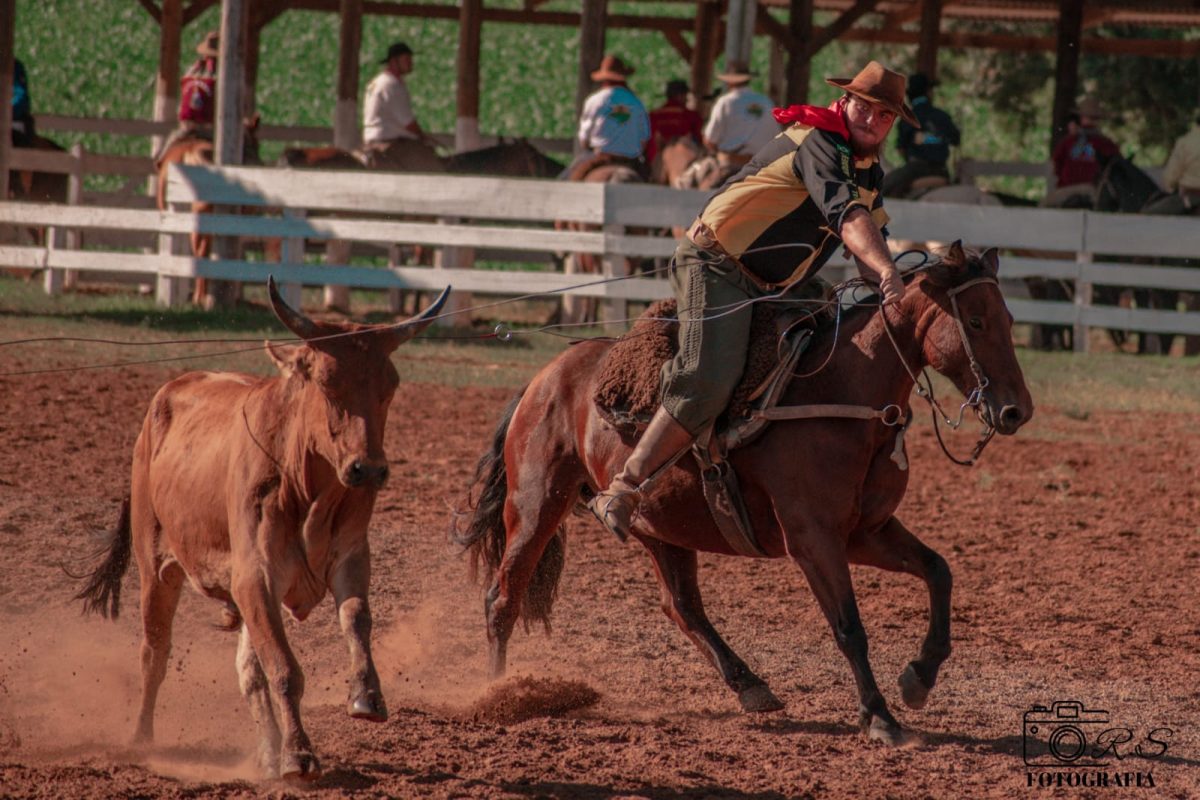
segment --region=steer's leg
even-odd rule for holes
[[[848,555],[851,562],[909,574],[924,580],[928,587],[930,602],[929,626],[917,659],[909,663],[899,678],[904,703],[916,710],[924,706],[929,692],[935,684],[940,666],[950,654],[951,572],[945,560],[906,529],[898,519],[892,517],[881,528],[868,533],[858,532],[850,537]]]
[[[251,644],[248,628],[243,624],[239,636],[236,663],[240,689],[248,704],[260,738],[256,762],[260,773],[267,778],[277,777],[280,763],[280,750],[281,736],[271,704],[268,682]]]
[[[251,644],[265,675],[281,731],[281,749],[279,773],[281,777],[314,780],[320,776],[319,764],[300,719],[300,703],[304,690],[304,676],[287,642],[281,616],[279,600],[273,596],[266,582],[266,576],[254,562],[239,570],[236,558],[232,586],[233,597],[243,617]]]
[[[143,555],[139,552],[138,559],[141,588],[141,607],[143,634],[141,650],[142,698],[134,740],[137,744],[153,741],[154,733],[153,719],[158,691],[166,675],[170,652],[173,620],[181,592],[184,576],[183,570],[175,563],[168,564],[157,572],[153,562],[143,565]]]
[[[368,593],[370,577],[370,562],[369,551],[364,541],[361,548],[344,559],[335,567],[332,577],[332,588],[340,624],[350,652],[351,668],[347,711],[351,717],[380,722],[387,720],[387,712],[377,672],[372,658],[370,644],[372,621],[368,603]]]
[[[680,628],[718,670],[726,684],[736,693],[743,709],[749,712],[767,712],[780,710],[785,706],[767,686],[728,646],[713,627],[704,610],[697,578],[697,552],[638,535],[651,555],[660,580],[662,609]]]

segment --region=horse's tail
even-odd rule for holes
[[[508,405],[494,433],[491,446],[479,459],[472,486],[478,491],[469,494],[463,507],[452,516],[451,539],[470,553],[472,576],[490,585],[505,553],[507,537],[503,516],[507,493],[507,472],[504,459],[504,450],[510,424],[516,409],[526,390],[522,389]],[[535,568],[522,608],[521,616],[525,625],[540,621],[547,627],[565,559],[565,533],[561,525],[544,550]],[[459,525],[462,517],[470,517],[465,525]]]
[[[84,588],[75,595],[75,599],[84,601],[83,613],[97,613],[106,618],[116,619],[119,614],[121,580],[129,565],[132,548],[130,517],[130,499],[128,495],[123,501],[116,527],[107,534],[107,541],[97,550],[97,555],[107,552],[103,560],[90,575]]]

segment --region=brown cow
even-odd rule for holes
[[[351,656],[348,713],[353,717],[383,722],[387,714],[370,649],[368,526],[377,494],[389,474],[382,443],[388,408],[399,382],[390,353],[431,324],[447,297],[449,288],[422,315],[397,325],[373,326],[312,321],[283,302],[272,279],[268,284],[272,308],[285,326],[305,341],[297,346],[266,346],[283,376],[265,378],[233,373],[192,372],[167,383],[153,398],[134,448],[131,488],[104,559],[77,598],[85,600],[85,610],[117,618],[121,580],[131,553],[136,557],[141,584],[143,697],[134,741],[152,740],[155,699],[167,669],[173,616],[184,583],[225,605],[227,629],[241,628],[236,660],[241,688],[261,735],[257,762],[265,775],[316,779],[319,765],[299,717],[305,678],[286,640],[281,608],[303,621],[331,589]]]

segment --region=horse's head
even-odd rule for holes
[[[1111,156],[1097,155],[1099,167],[1094,181],[1093,202],[1092,207],[1096,210],[1105,212],[1138,213],[1150,202],[1163,194],[1155,181],[1130,160],[1118,155]]]
[[[998,256],[994,247],[980,254],[965,252],[959,241],[947,248],[939,261],[923,271],[924,276],[913,282],[908,292],[917,292],[914,302],[927,301],[916,320],[918,340],[922,342],[924,361],[951,380],[975,408],[983,422],[1002,434],[1011,434],[1032,417],[1033,403],[1016,356],[1012,338],[1012,317],[1005,305],[998,282]]]

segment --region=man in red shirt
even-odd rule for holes
[[[216,77],[220,46],[218,31],[209,31],[195,48],[199,57],[186,71],[180,82],[180,104],[177,115],[178,125],[168,136],[155,155],[156,163],[175,143],[188,139],[201,139],[212,140],[212,127],[216,103]]]
[[[697,112],[687,107],[688,84],[681,80],[672,80],[667,83],[665,94],[666,98],[665,104],[649,112],[651,136],[646,146],[646,163],[652,164],[660,148],[675,139],[690,136],[699,145],[704,121]]]
[[[1066,133],[1054,148],[1052,158],[1056,179],[1056,189],[1048,195],[1043,204],[1052,207],[1061,207],[1075,204],[1070,201],[1080,195],[1090,199],[1094,181],[1100,168],[1099,157],[1107,159],[1121,154],[1118,145],[1098,131],[1097,123],[1104,115],[1098,101],[1089,97],[1081,101],[1068,120]]]

